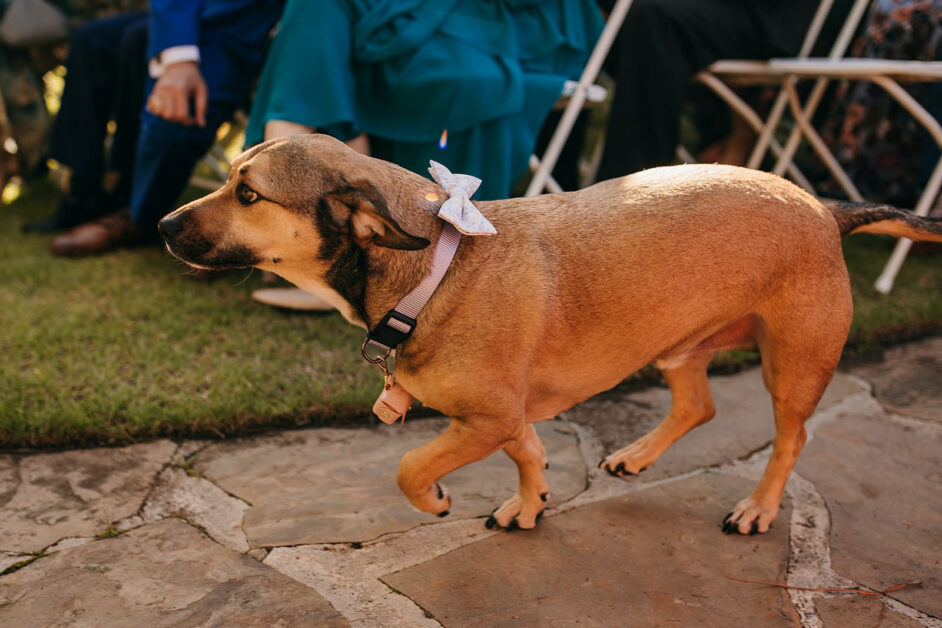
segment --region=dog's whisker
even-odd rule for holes
[[[248,271],[242,279],[233,285],[234,287],[239,286],[247,282],[254,272],[255,268],[249,266]]]

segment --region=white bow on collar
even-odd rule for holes
[[[481,183],[481,179],[468,175],[451,173],[445,166],[430,160],[430,166],[429,171],[433,179],[448,193],[449,197],[442,205],[438,213],[439,217],[455,226],[460,233],[471,236],[480,235],[493,235],[498,233],[493,226],[470,201],[470,197]]]

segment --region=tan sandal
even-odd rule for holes
[[[311,293],[298,288],[270,288],[257,290],[252,293],[252,299],[268,305],[285,309],[305,311],[330,311],[335,309],[324,300]]]

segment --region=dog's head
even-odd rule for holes
[[[432,182],[389,163],[358,154],[340,142],[322,134],[272,140],[252,148],[235,159],[224,187],[171,213],[157,224],[171,254],[196,267],[215,269],[253,266],[269,270],[327,299],[349,317],[362,318],[362,295],[370,252],[393,250],[416,251],[427,247],[435,232],[435,214],[441,189]],[[354,311],[336,302],[340,296]]]

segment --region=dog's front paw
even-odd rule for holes
[[[430,513],[442,518],[449,514],[451,506],[451,497],[446,489],[440,484],[436,482],[428,489],[415,496],[410,496],[411,503],[418,509],[424,512]]]
[[[433,513],[440,517],[444,517],[449,514],[451,506],[451,497],[443,486],[436,482],[433,487],[437,502],[433,509],[427,511]]]
[[[722,531],[727,534],[734,534],[753,535],[757,533],[764,533],[768,531],[778,512],[778,506],[771,507],[760,503],[749,497],[739,502],[731,513],[726,516],[722,523]]]
[[[532,529],[536,526],[536,522],[542,517],[549,496],[548,492],[543,492],[535,499],[525,499],[519,493],[507,501],[494,511],[485,522],[485,526],[490,529],[496,526],[509,530],[518,529]]]

